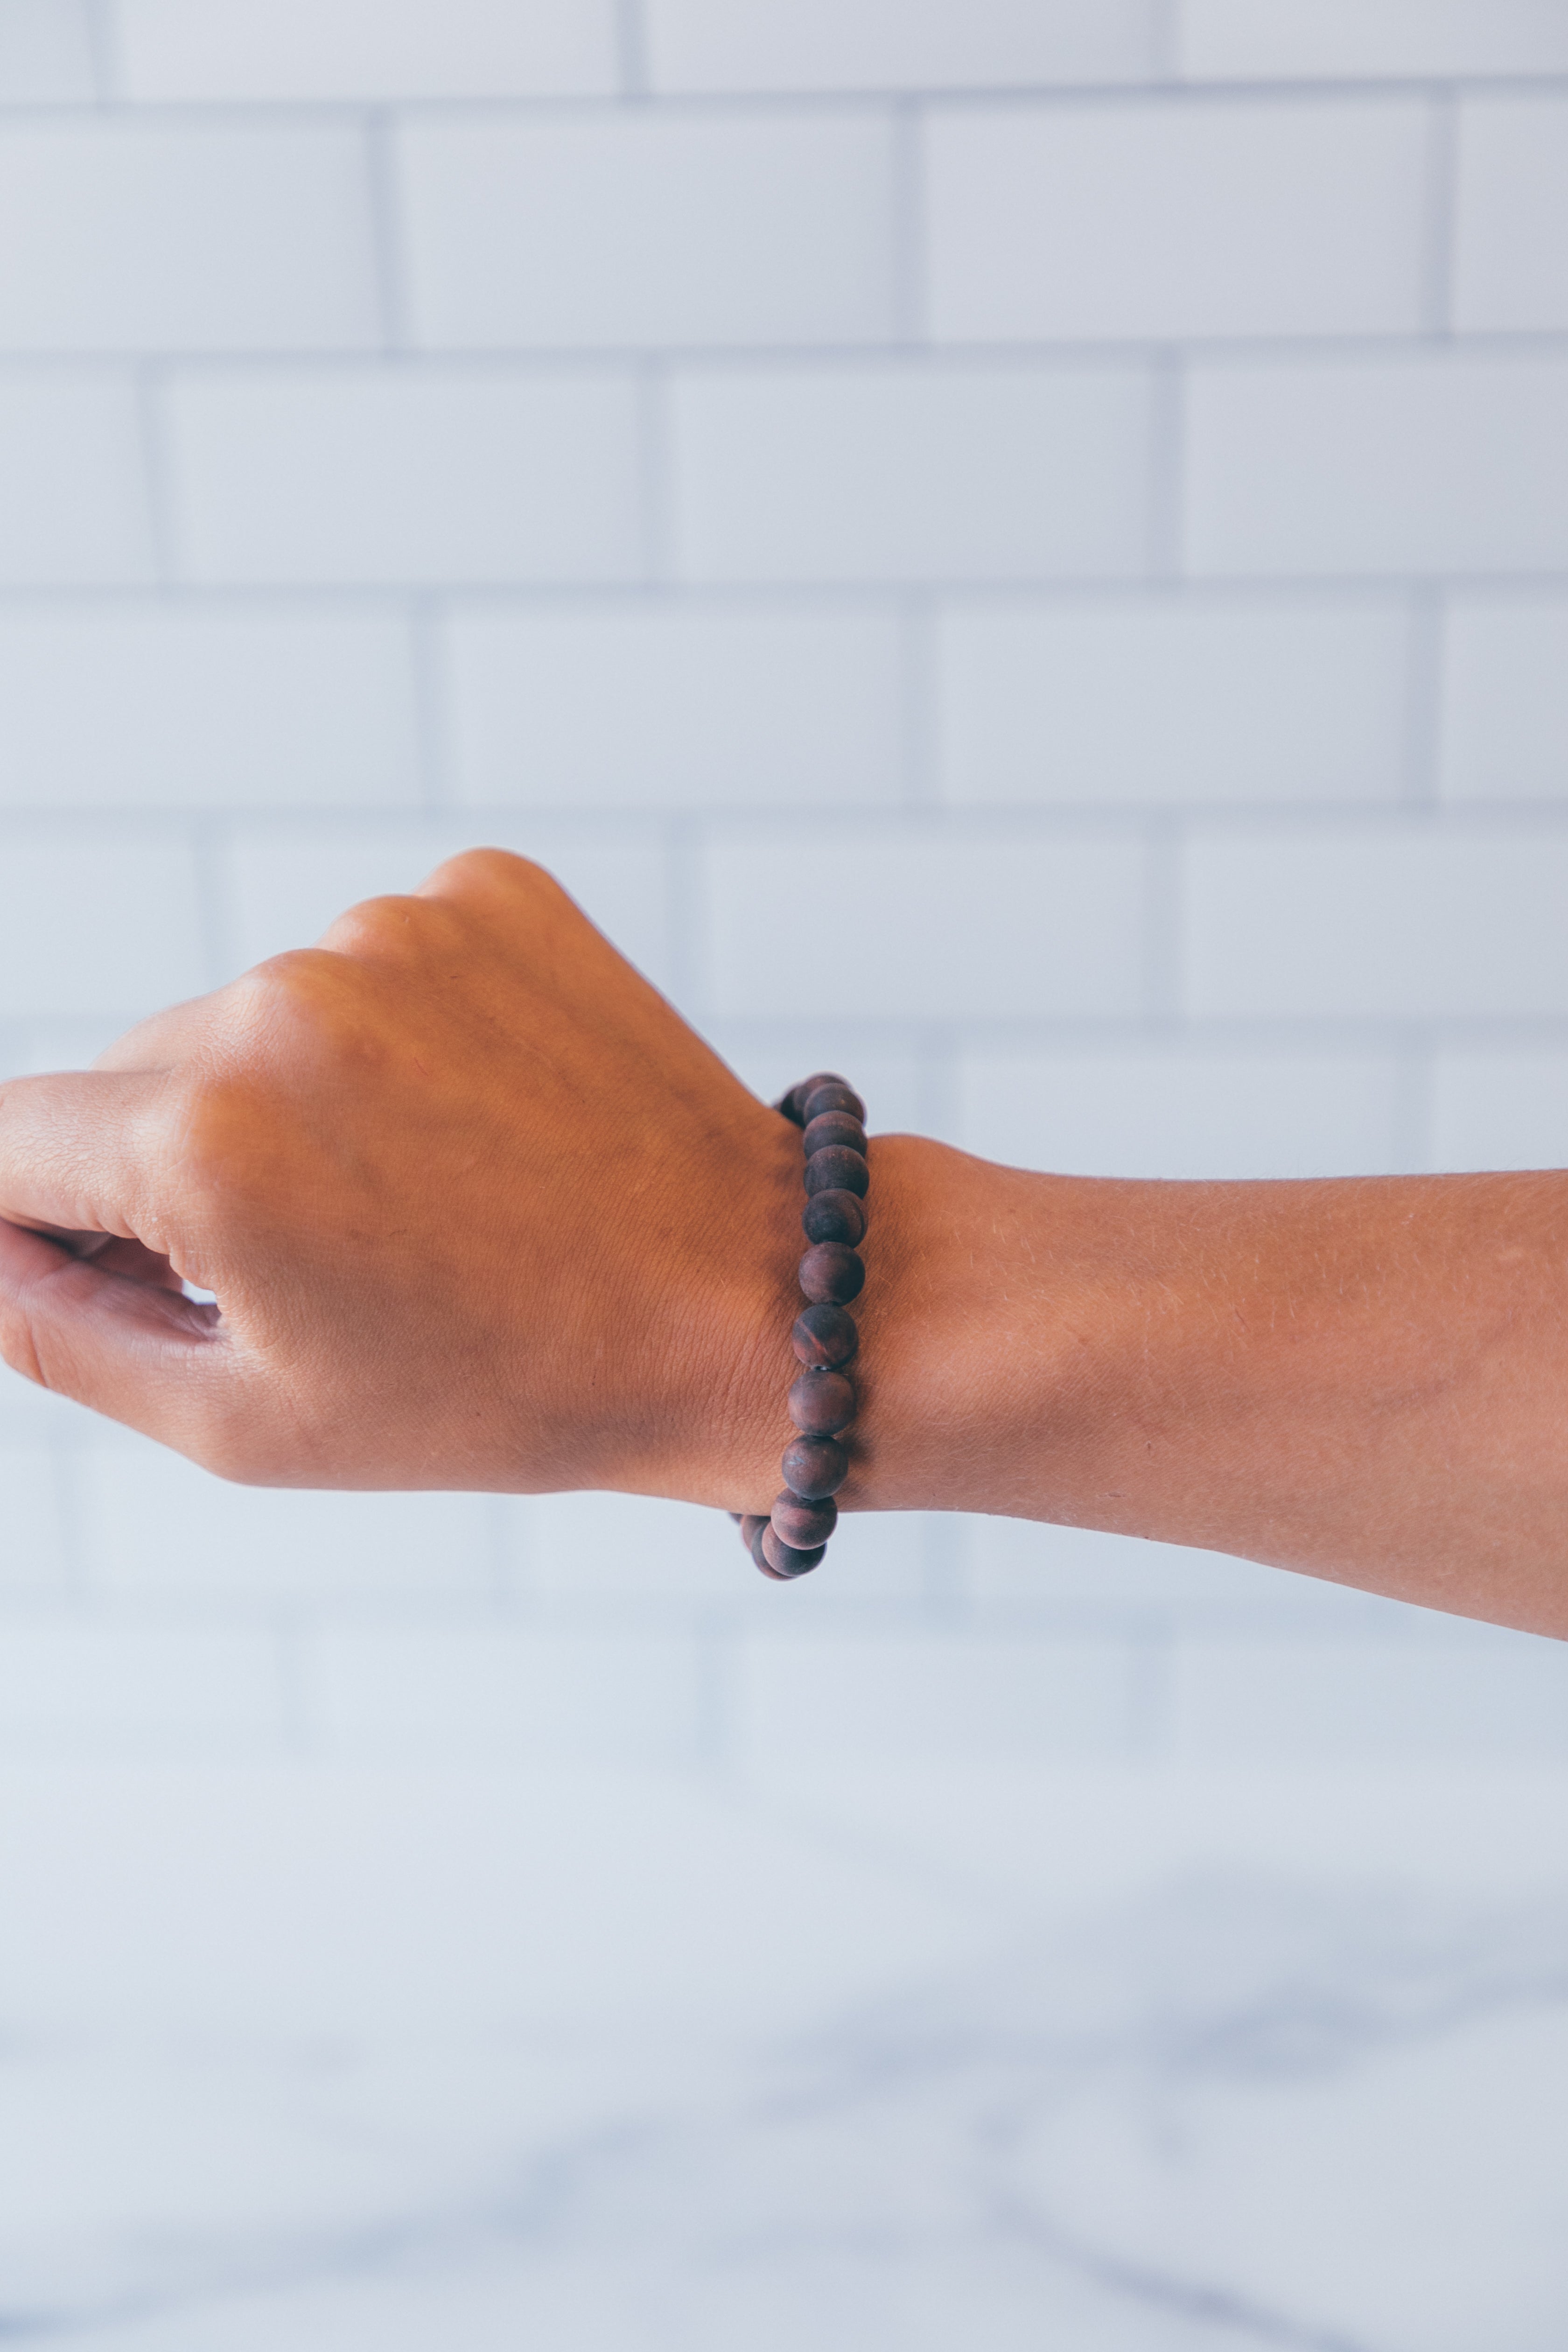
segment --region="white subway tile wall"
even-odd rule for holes
[[[1568,16],[1559,0],[6,0],[0,26],[0,1051],[13,1071],[80,1062],[138,1015],[211,986],[480,839],[540,856],[761,1092],[825,1062],[863,1072],[876,1116],[1016,1163],[1110,1177],[1291,1176],[1568,1163]],[[521,1751],[736,1770],[797,1753],[1188,1757],[1563,1753],[1568,1716],[1562,1655],[1274,1570],[1113,1535],[913,1516],[847,1527],[828,1579],[781,1596],[751,1575],[718,1516],[637,1498],[313,1496],[231,1488],[7,1377],[0,1385],[0,1748]]]

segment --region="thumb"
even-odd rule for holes
[[[142,1253],[115,1247],[91,1257],[79,1253],[92,1234],[111,1234],[129,1244],[143,1238],[158,1252],[167,1203],[157,1203],[149,1139],[153,1078],[72,1074],[8,1082],[0,1092],[0,1357],[34,1381],[201,1458],[211,1454],[215,1428],[228,1417],[223,1405],[237,1385],[235,1350],[216,1312],[149,1279],[145,1264],[128,1273]],[[75,1235],[75,1241],[49,1237],[39,1226]]]

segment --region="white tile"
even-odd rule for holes
[[[1284,1619],[1293,1626],[1307,1619],[1327,1633],[1369,1633],[1398,1612],[1397,1605],[1327,1581],[1215,1552],[1097,1530],[976,1516],[963,1520],[963,1588],[975,1601],[1046,1608],[1065,1603],[1082,1622],[1095,1611],[1153,1639],[1185,1623]]]
[[[249,1748],[277,1745],[283,1731],[282,1696],[276,1643],[263,1633],[140,1627],[122,1623],[72,1621],[7,1624],[0,1646],[0,1745],[47,1744],[89,1751],[101,1747]]]
[[[879,803],[897,797],[900,780],[900,646],[896,621],[885,614],[643,606],[543,613],[476,608],[453,616],[445,640],[458,792],[466,802],[658,806]]]
[[[1441,833],[1389,826],[1333,833],[1282,830],[1272,838],[1199,837],[1187,853],[1184,893],[1185,1004],[1197,1014],[1368,1017],[1495,1016],[1568,1013],[1568,829],[1450,827]]]
[[[931,331],[950,341],[1408,332],[1419,322],[1425,115],[1413,102],[1232,101],[949,110],[931,119],[926,142]]]
[[[340,1749],[398,1747],[619,1759],[683,1761],[695,1752],[699,1717],[699,1662],[695,1642],[666,1636],[574,1635],[491,1628],[468,1631],[424,1626],[320,1633],[306,1643],[303,1664],[305,1704],[310,1724]]]
[[[668,90],[765,89],[790,90],[997,86],[1140,78],[1152,69],[1156,55],[1152,10],[1148,0],[970,0],[960,9],[946,0],[646,0],[647,37],[652,85]]]
[[[1563,419],[1568,411],[1568,362],[1555,357],[1457,356],[1306,361],[1195,364],[1187,387],[1187,549],[1196,572],[1378,573],[1551,569],[1568,563],[1568,469],[1561,462]]]
[[[4,1496],[4,1528],[0,1534],[0,1599],[50,1587],[64,1574],[65,1557],[55,1455],[45,1445],[0,1441],[0,1496]]]
[[[1380,76],[1552,72],[1568,68],[1568,18],[1554,0],[1182,0],[1180,52],[1183,69],[1194,77]]]
[[[128,385],[100,377],[29,373],[0,382],[0,583],[138,583],[152,578],[153,564],[142,438],[133,392]]]
[[[1563,331],[1568,323],[1568,99],[1541,96],[1471,100],[1460,110],[1453,295],[1455,324],[1463,331]]]
[[[415,340],[434,348],[863,341],[886,337],[893,321],[892,134],[884,121],[859,115],[642,115],[567,121],[445,119],[411,124],[399,142]]]
[[[488,1600],[493,1575],[486,1497],[472,1495],[304,1492],[232,1486],[153,1444],[113,1443],[83,1452],[76,1475],[88,1574],[95,1591],[121,1599],[179,1597],[215,1611],[262,1602],[328,1610],[346,1602],[373,1607],[416,1596],[454,1605]]]
[[[1431,1168],[1437,1171],[1568,1168],[1568,1050],[1500,1048],[1447,1049],[1433,1057]]]
[[[337,583],[587,581],[633,578],[639,571],[636,404],[630,385],[609,377],[554,375],[541,380],[433,370],[392,376],[352,370],[300,375],[183,378],[171,388],[168,404],[174,503],[184,572],[195,580]]]
[[[1408,625],[1399,611],[1352,605],[1165,600],[1079,604],[1004,603],[953,607],[941,618],[937,643],[940,759],[943,797],[962,803],[1363,801],[1394,798],[1401,785]]]
[[[90,102],[94,95],[91,42],[88,16],[88,0],[8,0],[0,14],[0,104]]]
[[[675,527],[679,574],[691,580],[1004,580],[1136,572],[1145,562],[1150,392],[1138,372],[1088,369],[1056,372],[966,366],[919,369],[891,364],[678,377],[672,396]]]
[[[164,350],[366,347],[377,335],[367,165],[362,139],[349,129],[288,124],[160,125],[71,121],[8,126],[0,135],[0,214],[9,224],[0,252],[0,349]]]
[[[1523,1634],[1483,1636],[1478,1629],[1463,1639],[1262,1643],[1191,1640],[1179,1643],[1174,1665],[1175,1748],[1181,1759],[1380,1758],[1518,1756],[1560,1758],[1568,1751],[1568,1648]]]
[[[903,1757],[1107,1756],[1124,1751],[1130,1733],[1131,1689],[1126,1649],[1115,1640],[893,1633],[881,1635],[842,1633],[832,1639],[759,1638],[745,1644],[740,1669],[738,1715],[744,1750],[759,1764],[795,1756],[867,1759]]]
[[[1279,1179],[1389,1172],[1395,1168],[1394,1066],[1386,1057],[1287,1051],[1243,1053],[1187,1047],[1150,1050],[966,1052],[960,1066],[960,1141],[984,1158],[1067,1174],[1148,1179]]]
[[[1141,1009],[1142,854],[1133,843],[1079,839],[1043,841],[1013,833],[879,832],[847,823],[835,829],[832,857],[825,861],[802,829],[714,842],[705,860],[710,1004],[719,1014],[781,1017],[854,1013],[899,1019],[973,1015],[1131,1014]],[[788,956],[758,953],[757,908],[790,908]]]
[[[452,821],[420,827],[405,823],[368,829],[241,830],[226,856],[227,894],[235,910],[230,965],[237,972],[272,954],[313,943],[341,912],[366,898],[413,890],[445,859],[474,845],[509,848],[545,865],[617,947],[658,985],[667,985],[671,963],[662,849],[657,834],[624,821],[611,834],[549,823]]]
[[[0,611],[0,802],[19,804],[197,806],[407,803],[417,795],[412,668],[406,626],[397,619],[353,614],[134,605]]]
[[[114,26],[123,94],[136,100],[383,100],[608,92],[616,83],[614,0],[527,0],[527,5],[498,5],[496,0],[113,0]]]
[[[1447,800],[1562,800],[1568,795],[1568,603],[1529,598],[1452,602],[1444,623],[1439,788]]]
[[[201,992],[206,983],[195,866],[189,851],[176,838],[125,835],[99,825],[41,837],[27,833],[0,839],[0,1018],[67,1015],[139,1017]]]

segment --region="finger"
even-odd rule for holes
[[[212,1455],[214,1432],[231,1423],[237,1379],[234,1349],[216,1308],[104,1269],[36,1233],[0,1223],[0,1354],[12,1368],[54,1392],[68,1397],[199,1459]]]
[[[165,1073],[67,1073],[7,1081],[0,1089],[0,1216],[16,1223],[72,1233],[98,1233],[142,1242],[159,1255],[168,1254],[169,1202],[157,1200],[156,1177],[166,1154],[171,1085]]]

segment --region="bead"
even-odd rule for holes
[[[769,1523],[766,1515],[744,1514],[740,1517],[740,1529],[744,1545],[750,1551],[760,1538],[761,1529]]]
[[[805,1186],[808,1197],[826,1190],[846,1190],[862,1198],[868,1189],[869,1172],[867,1160],[859,1151],[833,1144],[820,1150],[805,1163]]]
[[[810,1502],[786,1488],[775,1500],[770,1522],[779,1541],[801,1551],[825,1546],[834,1531],[837,1516],[837,1505],[830,1497]]]
[[[844,1447],[829,1438],[799,1437],[784,1449],[780,1466],[790,1491],[805,1499],[817,1500],[834,1495],[843,1486],[849,1473],[849,1457]]]
[[[854,1384],[841,1372],[827,1370],[806,1370],[798,1375],[788,1391],[787,1402],[790,1417],[803,1434],[813,1436],[833,1436],[849,1425],[858,1411]]]
[[[756,1532],[748,1539],[747,1548],[754,1563],[764,1575],[773,1578],[779,1573],[768,1565],[763,1551],[763,1540],[769,1529],[770,1522],[765,1518],[750,1520]]]
[[[770,1526],[762,1537],[760,1548],[763,1560],[775,1577],[793,1578],[815,1569],[824,1556],[825,1546],[807,1550],[799,1550],[782,1542]]]
[[[800,1363],[814,1369],[837,1370],[850,1361],[858,1349],[858,1333],[853,1318],[841,1307],[827,1301],[808,1306],[795,1322],[791,1334],[792,1349]]]
[[[819,1114],[807,1124],[803,1136],[805,1154],[808,1160],[827,1146],[840,1146],[866,1155],[868,1136],[862,1124],[846,1112],[833,1110]]]
[[[791,1088],[775,1107],[795,1124],[803,1127],[805,1123],[805,1104],[817,1088],[829,1086],[847,1089],[847,1081],[837,1073],[825,1071],[816,1073]]]
[[[797,1098],[805,1122],[828,1110],[846,1111],[863,1124],[866,1115],[866,1107],[861,1097],[839,1077],[831,1075],[808,1083],[809,1092],[803,1088]]]
[[[810,1243],[835,1242],[854,1247],[863,1239],[868,1221],[864,1204],[853,1192],[830,1188],[809,1197],[802,1219],[803,1230]]]
[[[809,1301],[847,1304],[858,1297],[865,1282],[864,1264],[854,1250],[837,1243],[820,1243],[809,1249],[799,1262],[798,1276],[800,1288]]]

